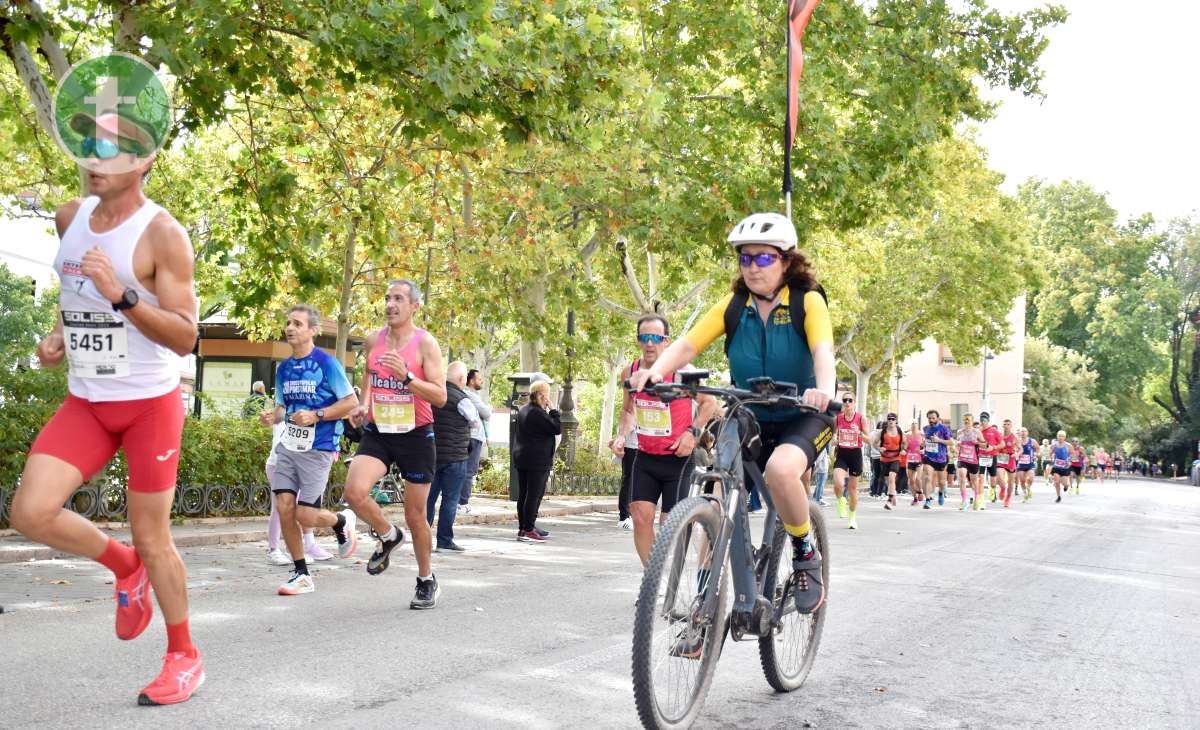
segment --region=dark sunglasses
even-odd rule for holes
[[[854,403],[854,399],[850,398],[843,398],[842,401],[843,405],[844,404]]]
[[[890,423],[893,423],[897,421],[897,419],[893,418],[889,418],[885,420]]]
[[[741,267],[746,268],[750,267],[752,263],[761,268],[766,268],[782,258],[782,255],[778,253],[761,253],[757,254],[739,254],[739,262]]]
[[[645,333],[637,335],[638,342],[644,344],[659,344],[665,340],[667,336],[663,335],[650,333]]]

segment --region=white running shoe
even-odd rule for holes
[[[267,559],[270,564],[279,566],[290,565],[294,562],[292,560],[281,548],[276,548],[267,552]]]
[[[319,544],[314,542],[305,549],[306,562],[321,561],[331,560],[334,556],[322,548]]]
[[[618,525],[619,529],[627,531],[633,530],[633,524],[631,518],[626,518],[623,520],[619,521]]]
[[[356,549],[358,540],[357,533],[357,518],[356,513],[349,509],[339,512],[345,519],[345,524],[343,528],[343,533],[346,537],[346,541],[338,544],[338,554],[340,558],[347,559],[353,555]]]
[[[315,583],[310,575],[293,572],[288,579],[278,590],[278,595],[297,595],[315,592]]]

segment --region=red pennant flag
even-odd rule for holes
[[[786,143],[789,150],[794,143],[798,117],[798,88],[804,64],[802,41],[805,30],[820,0],[788,0],[788,113],[788,126]]]

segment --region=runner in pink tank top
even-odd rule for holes
[[[967,509],[968,503],[965,485],[970,484],[972,488],[974,507],[976,511],[984,509],[982,494],[983,482],[981,469],[979,463],[979,450],[981,445],[986,443],[982,433],[977,427],[971,414],[963,414],[963,428],[958,432],[958,468],[962,503],[959,510]]]
[[[383,362],[383,355],[388,352],[388,328],[384,328],[377,334],[374,346],[369,353],[367,361],[371,397],[368,401],[368,419],[382,433],[405,433],[432,423],[433,419],[431,403],[413,392],[404,381],[404,376],[396,373]],[[429,333],[422,329],[415,328],[411,338],[399,352],[399,356],[408,364],[408,372],[413,379],[425,380],[425,373],[419,357],[420,340]]]
[[[421,305],[421,291],[412,281],[402,280],[390,283],[385,298],[386,327],[368,337],[365,346],[368,355],[361,388],[362,403],[350,418],[354,425],[363,425],[363,437],[346,478],[345,498],[358,517],[368,523],[379,542],[367,563],[367,573],[376,576],[388,568],[391,553],[405,541],[404,532],[389,521],[370,494],[372,487],[395,466],[405,484],[405,521],[413,535],[413,545],[418,569],[416,594],[410,603],[412,609],[430,609],[436,605],[439,587],[431,569],[432,538],[426,516],[426,505],[436,465],[432,407],[442,407],[447,401],[446,382],[440,346],[429,333],[415,326],[413,317]]]

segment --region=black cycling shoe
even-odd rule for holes
[[[410,603],[410,609],[417,610],[431,609],[435,607],[440,590],[435,576],[431,576],[430,580],[423,580],[417,577],[417,583],[414,597]]]
[[[397,526],[395,540],[386,541],[376,536],[379,542],[374,552],[370,557],[367,564],[367,572],[371,575],[379,575],[388,568],[391,552],[402,545],[405,540],[404,531]]]
[[[793,557],[792,566],[793,572],[790,580],[790,584],[797,611],[802,614],[811,614],[820,608],[825,598],[825,589],[823,585],[821,571],[822,560],[820,555],[815,549],[809,559],[801,559]]]

